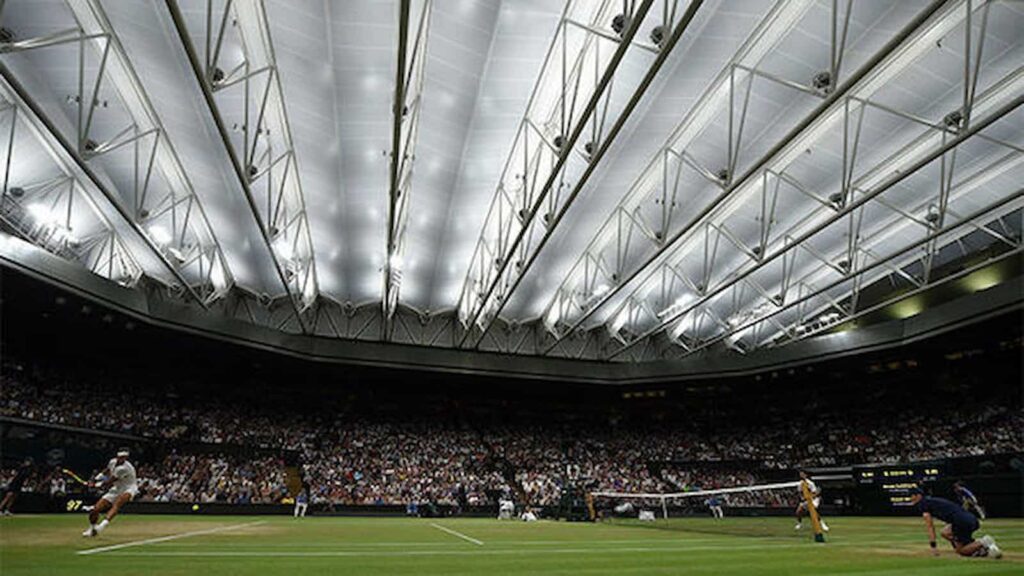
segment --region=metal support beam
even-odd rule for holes
[[[112,189],[120,202],[130,204],[133,218],[152,239],[190,286],[193,281],[205,303],[223,295],[231,285],[231,275],[218,241],[206,218],[205,213],[148,97],[102,8],[95,0],[65,0],[71,14],[70,27],[40,38],[12,43],[6,46],[18,46],[17,52],[44,49],[74,40],[78,43],[77,92],[72,100],[77,110],[75,138],[81,158],[93,164],[101,177],[110,176],[105,158],[127,147],[134,170],[132,185],[125,189]],[[122,129],[98,144],[93,138],[91,127],[98,107],[108,120],[124,123]],[[94,81],[86,82],[86,52],[98,52],[99,64]],[[162,177],[166,185],[149,203],[147,197],[153,175]],[[113,86],[117,98],[101,98],[100,87]]]
[[[415,36],[412,40],[412,50],[409,54],[409,42],[412,0],[400,0],[398,20],[398,44],[394,99],[392,108],[393,116],[392,148],[389,169],[389,190],[388,223],[383,279],[384,285],[382,302],[383,340],[391,340],[392,320],[398,305],[404,252],[404,237],[408,216],[421,100],[423,77],[432,0],[423,0]]]
[[[547,224],[545,231],[538,243],[532,250],[528,259],[515,270],[515,279],[505,293],[491,319],[486,324],[475,346],[477,348],[492,325],[542,251],[544,247],[578,196],[639,103],[663,66],[669,55],[678,43],[701,7],[703,0],[692,0],[643,78],[634,91],[630,99],[610,129],[571,192],[553,217]],[[543,199],[541,197],[531,216],[531,222]],[[510,255],[515,249],[515,245],[509,251]]]
[[[711,125],[719,104],[727,98],[731,103],[737,69],[748,73],[749,82],[753,81],[757,64],[797,23],[812,4],[806,0],[786,0],[775,5],[706,90],[696,105],[689,109],[663,146],[651,159],[560,284],[553,299],[543,314],[548,320],[548,331],[559,338],[576,330],[577,325],[560,334],[558,324],[572,323],[570,313],[585,312],[605,303],[602,297],[621,282],[621,276],[633,253],[662,246],[667,235],[671,233],[677,205],[686,202],[692,211],[700,198],[685,198],[680,182],[683,172],[688,170],[719,191],[726,188],[731,170],[715,173],[690,153],[687,146]],[[589,261],[608,263],[599,280],[588,275],[581,279],[580,274]],[[790,87],[793,83],[772,75],[765,75],[771,81]],[[578,310],[565,309],[565,303],[579,300]],[[728,155],[735,158],[736,144],[728,147]],[[623,216],[630,218],[629,226],[622,226]],[[800,86],[799,92],[804,95],[808,91]],[[730,140],[734,134],[730,127]]]
[[[138,175],[134,195],[136,215],[147,225],[146,231],[164,251],[170,253],[179,270],[186,274],[190,273],[199,279],[199,289],[206,303],[221,297],[232,287],[233,277],[220,243],[209,222],[205,210],[149,96],[111,23],[98,0],[65,0],[84,36],[106,37],[109,54],[106,68],[107,83],[113,85],[132,121],[131,125],[106,142],[100,143],[91,151],[83,150],[83,156],[90,160],[133,144],[134,164],[146,166]],[[162,196],[152,197],[148,194],[154,171],[162,177],[167,186]],[[162,242],[157,236],[162,215],[167,215],[163,223],[171,229],[165,233],[170,239]],[[152,147],[146,151],[140,150],[148,137],[152,137]]]
[[[935,0],[897,33],[863,65],[841,84],[828,92],[823,101],[809,114],[803,118],[784,136],[737,178],[728,173],[724,174],[727,184],[723,190],[682,227],[664,240],[653,252],[623,277],[616,279],[616,283],[593,305],[586,310],[544,350],[543,354],[549,354],[566,335],[576,330],[623,289],[646,271],[651,271],[657,263],[673,251],[696,230],[699,231],[708,218],[733,198],[736,192],[752,185],[764,169],[771,169],[770,162],[789,147],[799,137],[834,108],[856,86],[892,55],[948,2],[944,0]]]
[[[528,232],[532,232],[532,223],[555,185],[562,188],[565,168],[572,150],[608,90],[616,71],[654,0],[644,0],[634,11],[619,16],[624,19],[621,41],[593,89],[579,117],[574,119],[572,110],[575,106],[579,82],[584,72],[575,65],[570,75],[565,44],[568,24],[564,15],[551,48],[561,45],[561,63],[560,96],[553,120],[560,122],[557,147],[560,151],[555,157],[551,168],[544,177],[544,183],[536,194],[531,193],[532,180],[542,175],[541,156],[530,159],[528,146],[523,145],[524,169],[522,176],[523,202],[516,213],[502,214],[503,205],[500,201],[501,188],[504,184],[504,174],[495,200],[498,208],[497,230],[491,230],[491,218],[495,213],[493,204],[478,242],[477,255],[483,256],[488,250],[488,233],[496,233],[497,253],[495,258],[480,261],[479,266],[470,265],[457,309],[469,305],[467,329],[458,344],[463,346],[480,318],[491,305],[491,298],[512,261],[517,260],[516,253]],[[583,60],[592,45],[596,51],[599,37],[588,32],[580,52],[575,58],[576,65],[582,66]],[[532,98],[520,130],[524,142],[528,142],[528,122],[534,102]],[[551,59],[550,51],[533,96],[544,82]],[[482,338],[497,315],[492,313],[484,322]],[[499,306],[508,298],[504,291],[498,296]],[[518,228],[510,244],[506,244],[514,228]],[[571,100],[570,113],[566,115],[567,100]],[[474,296],[479,289],[481,293],[479,299]],[[517,154],[515,145],[512,154]]]
[[[15,100],[12,104],[31,116],[48,134],[51,139],[59,146],[61,155],[69,158],[76,168],[88,178],[90,185],[101,193],[129,229],[133,231],[150,250],[163,266],[175,279],[184,291],[203,308],[207,307],[206,302],[192,287],[154,242],[141,228],[130,213],[125,208],[114,193],[105,184],[92,167],[79,152],[79,147],[71,143],[46,115],[42,109],[18,80],[5,63],[0,62],[0,74]]]
[[[912,254],[916,250],[958,229],[973,226],[976,221],[998,214],[1002,210],[1016,203],[1019,207],[1024,189],[1019,189],[1012,195],[1004,198],[994,204],[981,209],[964,219],[935,232],[903,248],[886,258],[867,265],[856,271],[855,276],[837,279],[801,297],[770,313],[734,327],[730,326],[726,331],[684,352],[683,357],[699,352],[738,333],[743,332],[762,322],[770,320],[790,309],[801,306],[826,293],[830,290],[879,268],[888,268],[892,260]],[[992,263],[986,261],[974,265],[949,277],[928,283],[916,284],[912,292],[899,294],[863,310],[858,311],[825,326],[800,333],[799,338],[809,337],[842,323],[850,321],[889,305],[894,301],[903,299],[974,270]],[[1019,254],[1022,250],[1019,245],[1013,249],[998,256],[996,260]]]
[[[741,281],[791,250],[802,245],[821,230],[852,213],[888,190],[899,184],[930,163],[940,159],[977,133],[1013,112],[1024,102],[1024,95],[1018,95],[1006,104],[938,148],[916,161],[875,188],[851,202],[829,219],[825,220],[795,239],[788,248],[777,251],[764,258],[760,264],[735,275],[729,281],[703,297],[696,303],[684,310],[677,312],[620,349],[609,355],[608,360],[615,357],[668,326],[705,302],[710,300],[734,284]]]
[[[200,60],[192,41],[182,13],[176,0],[164,0],[181,44],[187,56],[191,69],[202,94],[208,110],[215,124],[223,146],[230,159],[237,181],[242,190],[274,266],[276,274],[290,302],[290,306],[303,333],[308,333],[309,329],[307,322],[299,305],[300,296],[293,292],[274,247],[269,225],[261,215],[251,188],[250,177],[231,141],[231,138],[213,94],[213,82],[204,71]],[[230,3],[225,9],[225,18],[230,7]]]
[[[874,194],[892,173],[905,173],[911,160],[944,143],[950,135],[963,130],[952,132],[945,126],[937,126],[929,122],[916,122],[927,130],[861,176],[858,185],[853,185],[846,175],[848,171],[852,173],[852,166],[844,161],[842,186],[847,192],[843,194],[844,202],[853,201],[855,193],[869,195],[872,206],[892,210],[896,216],[880,220],[876,215],[871,223],[879,233],[869,239],[876,243],[888,235],[895,235],[900,229],[913,223],[930,230],[943,226],[943,218],[930,219],[940,214],[927,201],[922,205],[904,209]],[[803,218],[792,233],[801,240],[787,240],[791,246],[782,248],[773,257],[781,253],[795,261],[800,251],[823,263],[797,283],[813,290],[815,279],[829,276],[831,271],[845,277],[858,270],[857,261],[861,254],[879,259],[874,253],[860,246],[869,240],[861,238],[860,228],[865,204],[856,210],[846,211],[814,228],[814,234],[823,231],[845,214],[850,220],[850,230],[847,234],[847,251],[845,255],[836,254],[831,258],[814,249],[807,240],[811,237],[799,233],[822,214],[820,208]],[[972,174],[962,178],[956,186],[952,186],[952,163],[945,154],[941,157],[939,192],[943,196],[942,204],[969,193],[1021,164],[1024,158],[1019,151],[1019,146],[981,133],[973,133],[973,139],[1010,150],[990,164],[978,167],[978,157],[972,160]],[[1014,96],[1019,95],[1024,84],[1024,69],[1018,68],[997,81],[975,102],[971,100],[972,112],[986,116]],[[919,287],[929,283],[930,262],[940,247],[936,241],[926,246],[923,278],[919,279],[885,262],[881,264]],[[781,306],[787,292],[787,274],[783,273],[783,289],[778,293],[776,305]],[[860,287],[856,284],[850,298],[851,313],[858,300]],[[742,265],[725,276],[726,280],[738,277],[744,271]],[[715,294],[696,303],[697,307],[713,304]],[[869,100],[850,96],[847,102],[855,101],[866,106],[870,104]],[[926,207],[929,213],[929,222],[913,215],[925,212]],[[767,270],[756,265],[752,273]],[[955,148],[947,155],[951,159],[957,154]],[[1010,239],[995,238],[1006,243]],[[843,110],[849,115],[849,106]],[[693,312],[690,308],[682,314]],[[886,110],[901,115],[898,111]]]

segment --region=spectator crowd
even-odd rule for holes
[[[456,506],[491,504],[506,496],[533,506],[556,505],[567,482],[602,491],[662,492],[759,484],[765,471],[799,467],[919,461],[935,458],[1021,451],[1024,446],[1024,415],[1019,408],[947,401],[940,405],[907,412],[880,405],[877,410],[857,411],[821,408],[773,421],[743,418],[703,420],[697,417],[650,423],[603,421],[512,420],[465,417],[455,414],[442,418],[411,414],[384,416],[320,409],[190,397],[167,401],[156,400],[117,382],[81,384],[8,365],[0,376],[0,416],[131,435],[174,446],[193,443],[224,446],[195,453],[173,449],[157,461],[138,463],[143,500],[164,501],[251,503],[278,502],[289,494],[285,458],[266,453],[288,454],[314,505],[438,503]],[[781,499],[756,493],[728,497],[727,505],[789,505]],[[59,472],[37,473],[28,489],[53,492]],[[735,467],[700,466],[704,463],[736,462]]]

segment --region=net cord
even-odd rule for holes
[[[727,494],[800,487],[800,480],[788,482],[747,486],[669,493],[642,493],[599,491],[590,493],[595,497],[630,498],[650,498],[663,499],[707,496]],[[834,475],[830,476],[816,476],[811,479],[816,481],[849,480],[852,475]]]

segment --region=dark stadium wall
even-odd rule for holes
[[[641,362],[607,362],[453,349],[441,347],[301,336],[208,314],[162,299],[151,299],[143,292],[123,289],[39,249],[17,243],[0,243],[0,274],[31,277],[37,290],[73,294],[92,308],[111,313],[140,326],[172,328],[188,336],[244,345],[255,352],[344,365],[350,368],[376,366],[388,369],[434,372],[442,376],[480,375],[488,378],[513,379],[542,385],[551,381],[614,385],[659,384],[677,381],[753,375],[761,371],[785,369],[892,348],[941,335],[976,322],[1021,311],[1024,306],[1024,283],[1022,259],[1009,253],[992,266],[1000,267],[999,282],[978,291],[955,281],[919,293],[896,287],[897,293],[927,304],[908,318],[885,307],[856,321],[857,329],[826,333],[777,348],[761,349],[741,355],[718,346],[680,360]],[[968,271],[959,263],[951,263],[951,279]]]
[[[762,371],[750,375],[613,387],[567,382],[552,386],[550,381],[363,366],[347,366],[308,361],[149,325],[27,276],[0,267],[0,358],[38,358],[44,363],[58,361],[81,370],[143,371],[152,388],[173,384],[172,389],[250,389],[286,400],[324,394],[380,405],[390,401],[413,404],[424,410],[449,410],[453,401],[468,409],[500,400],[533,412],[586,412],[591,407],[602,413],[609,405],[625,411],[646,409],[648,405],[664,406],[685,398],[687,405],[740,389],[777,389],[780,384],[814,387],[826,381],[832,387],[869,377],[873,382],[914,380],[941,381],[954,377],[984,380],[984,374],[997,375],[1000,381],[1022,382],[1021,335],[1024,317],[1019,309],[949,334],[890,349],[796,367]]]

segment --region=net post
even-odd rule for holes
[[[663,518],[667,520],[668,518],[667,510],[666,497],[662,495],[661,499],[661,503],[663,515]]]
[[[825,539],[821,524],[820,518],[817,510],[813,502],[813,496],[806,480],[801,480],[800,486],[802,495],[807,506],[808,512],[811,519],[814,532],[814,541],[820,543],[824,543]]]

